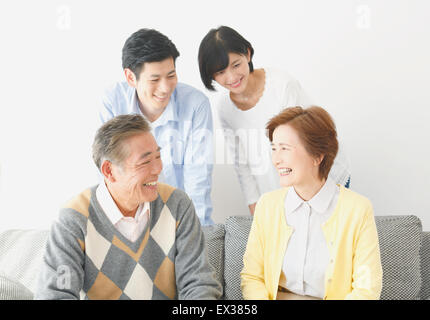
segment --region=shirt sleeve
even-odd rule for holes
[[[220,120],[223,130],[224,138],[227,148],[228,158],[227,163],[233,163],[239,182],[240,186],[245,198],[246,202],[248,205],[256,203],[260,197],[260,193],[256,179],[252,173],[247,161],[246,154],[243,146],[240,142],[239,138],[234,131],[221,116]]]
[[[118,112],[120,106],[119,105],[120,101],[118,101],[118,91],[121,92],[119,84],[116,84],[104,90],[102,95],[101,104],[98,111],[99,115],[99,119],[100,125],[104,124],[106,122],[116,116]]]
[[[264,262],[263,231],[261,221],[261,217],[264,213],[264,206],[262,205],[260,199],[257,203],[251,228],[243,260],[244,266],[241,272],[241,287],[243,296],[245,300],[269,300],[269,293],[266,287],[264,277]]]
[[[84,236],[82,229],[79,225],[84,224],[85,219],[78,213],[74,212],[70,209],[63,209],[60,214],[60,218],[54,222],[51,228],[41,266],[37,287],[34,298],[37,300],[79,300],[84,281],[84,269],[83,269],[85,257],[83,246],[84,242]]]
[[[216,280],[215,271],[210,264],[202,230],[192,202],[183,200],[176,210],[182,211],[178,225],[176,235],[176,243],[177,253],[175,259],[175,268],[176,282],[179,300],[217,299],[220,299],[222,295],[222,285]]]
[[[376,225],[371,204],[369,204],[369,208],[365,216],[359,231],[359,234],[356,242],[353,260],[352,291],[344,298],[347,300],[356,300],[379,299],[382,288],[382,269],[378,237]]]
[[[213,120],[209,101],[206,97],[193,114],[191,135],[188,139],[187,144],[185,149],[183,173],[184,177],[184,188],[186,192],[192,200],[195,206],[196,212],[203,226],[214,223],[211,218],[212,210],[211,193],[213,164],[214,160],[213,149]]]
[[[305,91],[297,80],[291,79],[285,84],[284,88],[282,102],[282,108],[293,107],[297,106],[308,107],[312,103],[309,95]]]
[[[330,170],[329,175],[335,182],[335,183],[343,186],[347,186],[346,185],[351,176],[349,161],[346,153],[344,145],[339,138],[339,145],[338,152],[333,162],[333,164]]]

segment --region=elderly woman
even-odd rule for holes
[[[379,299],[382,286],[382,270],[377,232],[371,202],[363,196],[334,182],[328,175],[338,150],[337,135],[335,125],[329,114],[322,108],[314,106],[306,109],[299,107],[287,108],[268,122],[267,128],[272,147],[272,161],[279,175],[280,183],[283,188],[264,194],[257,203],[254,217],[244,257],[244,267],[241,273],[241,285],[244,299]]]

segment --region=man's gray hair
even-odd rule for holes
[[[107,160],[117,165],[121,165],[123,160],[127,157],[128,151],[123,142],[130,137],[142,133],[151,131],[150,123],[140,115],[136,114],[130,114],[126,115],[120,115],[113,118],[102,125],[97,131],[92,148],[92,155],[95,163],[100,171],[103,161]]]

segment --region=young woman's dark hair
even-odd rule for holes
[[[215,89],[212,84],[214,74],[219,71],[225,69],[229,63],[229,53],[234,53],[243,55],[247,55],[249,50],[251,59],[249,63],[250,72],[253,72],[253,66],[252,59],[254,52],[252,45],[237,32],[231,28],[226,26],[222,26],[216,29],[211,29],[201,42],[199,49],[198,57],[200,73],[201,78],[205,86],[209,90],[214,91]]]
[[[128,68],[134,73],[138,80],[143,64],[146,62],[160,62],[172,56],[174,63],[179,55],[179,53],[176,47],[171,40],[159,32],[153,29],[148,29],[144,28],[137,31],[128,38],[125,43],[122,50],[122,65],[123,69]]]

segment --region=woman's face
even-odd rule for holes
[[[280,184],[282,187],[295,186],[303,186],[313,182],[316,179],[318,179],[319,160],[312,157],[306,150],[298,135],[296,130],[286,123],[277,127],[273,132],[272,151],[272,161],[277,170],[280,177]]]
[[[214,74],[214,80],[219,84],[225,88],[233,93],[238,94],[242,93],[246,88],[250,71],[249,70],[250,54],[248,50],[248,55],[244,55],[235,53],[229,53],[229,62],[228,67],[224,69],[219,71]]]

